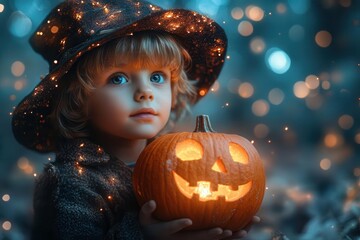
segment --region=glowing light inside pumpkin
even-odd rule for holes
[[[203,181],[199,181],[195,192],[198,193],[200,198],[204,198],[209,197],[212,195],[210,188],[210,182]]]
[[[218,191],[211,191],[210,184],[212,183],[205,181],[198,181],[196,186],[193,187],[189,186],[189,182],[177,174],[173,170],[173,176],[177,186],[181,193],[188,198],[192,198],[194,194],[199,195],[199,201],[204,201],[202,202],[213,200],[218,200],[219,197],[224,197],[226,201],[230,202],[238,200],[246,195],[250,190],[252,186],[252,181],[250,181],[245,184],[237,186],[237,190],[232,190],[230,186],[218,184]]]
[[[239,145],[235,143],[231,142],[229,144],[229,151],[234,161],[243,164],[248,164],[249,162],[249,157],[245,149],[243,148]]]
[[[190,139],[188,139],[178,143],[176,146],[175,153],[176,151],[176,156],[183,161],[187,161],[198,160],[202,158],[203,156],[203,149],[202,145],[198,142],[194,140]]]
[[[212,166],[212,170],[218,172],[226,173],[227,171],[223,162],[221,159],[222,158],[218,158],[214,165]]]

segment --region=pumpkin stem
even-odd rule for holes
[[[198,115],[196,119],[196,127],[194,131],[195,132],[215,132],[212,128],[210,123],[209,116],[207,115]]]

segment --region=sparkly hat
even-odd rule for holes
[[[165,10],[146,1],[116,0],[68,0],[55,7],[41,24],[30,39],[30,43],[35,51],[42,55],[49,62],[50,72],[16,108],[13,114],[12,123],[14,136],[20,143],[29,148],[41,152],[55,151],[56,137],[49,118],[54,106],[54,97],[59,91],[62,82],[62,78],[70,69],[81,55],[116,38],[128,35],[135,32],[153,30],[167,32],[175,36],[192,57],[192,65],[188,73],[188,78],[194,81],[194,85],[197,92],[197,96],[193,103],[205,95],[210,87],[217,78],[223,65],[227,46],[227,39],[223,29],[215,22],[207,17],[195,12],[183,9]]]

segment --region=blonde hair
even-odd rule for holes
[[[58,104],[55,108],[52,116],[55,126],[62,137],[69,138],[84,137],[89,136],[88,115],[86,106],[87,98],[95,88],[93,77],[104,70],[107,66],[118,66],[122,60],[133,62],[136,66],[146,67],[152,65],[163,67],[169,67],[171,72],[172,106],[172,111],[168,125],[173,123],[183,117],[189,110],[189,103],[193,101],[195,97],[195,92],[187,77],[186,72],[190,66],[191,62],[191,58],[188,52],[169,34],[161,32],[148,31],[144,32],[139,32],[132,35],[116,39],[85,54],[65,77],[65,83],[62,88],[59,98]]]

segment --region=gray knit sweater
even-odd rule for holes
[[[69,240],[74,239],[78,240],[85,239],[89,240],[94,239],[143,239],[137,217],[139,208],[133,193],[131,177],[132,170],[121,161],[110,156],[99,146],[86,139],[75,139],[62,143],[57,154],[54,162],[46,164],[44,171],[37,181],[34,196],[34,222],[32,238],[36,240],[64,239]]]

